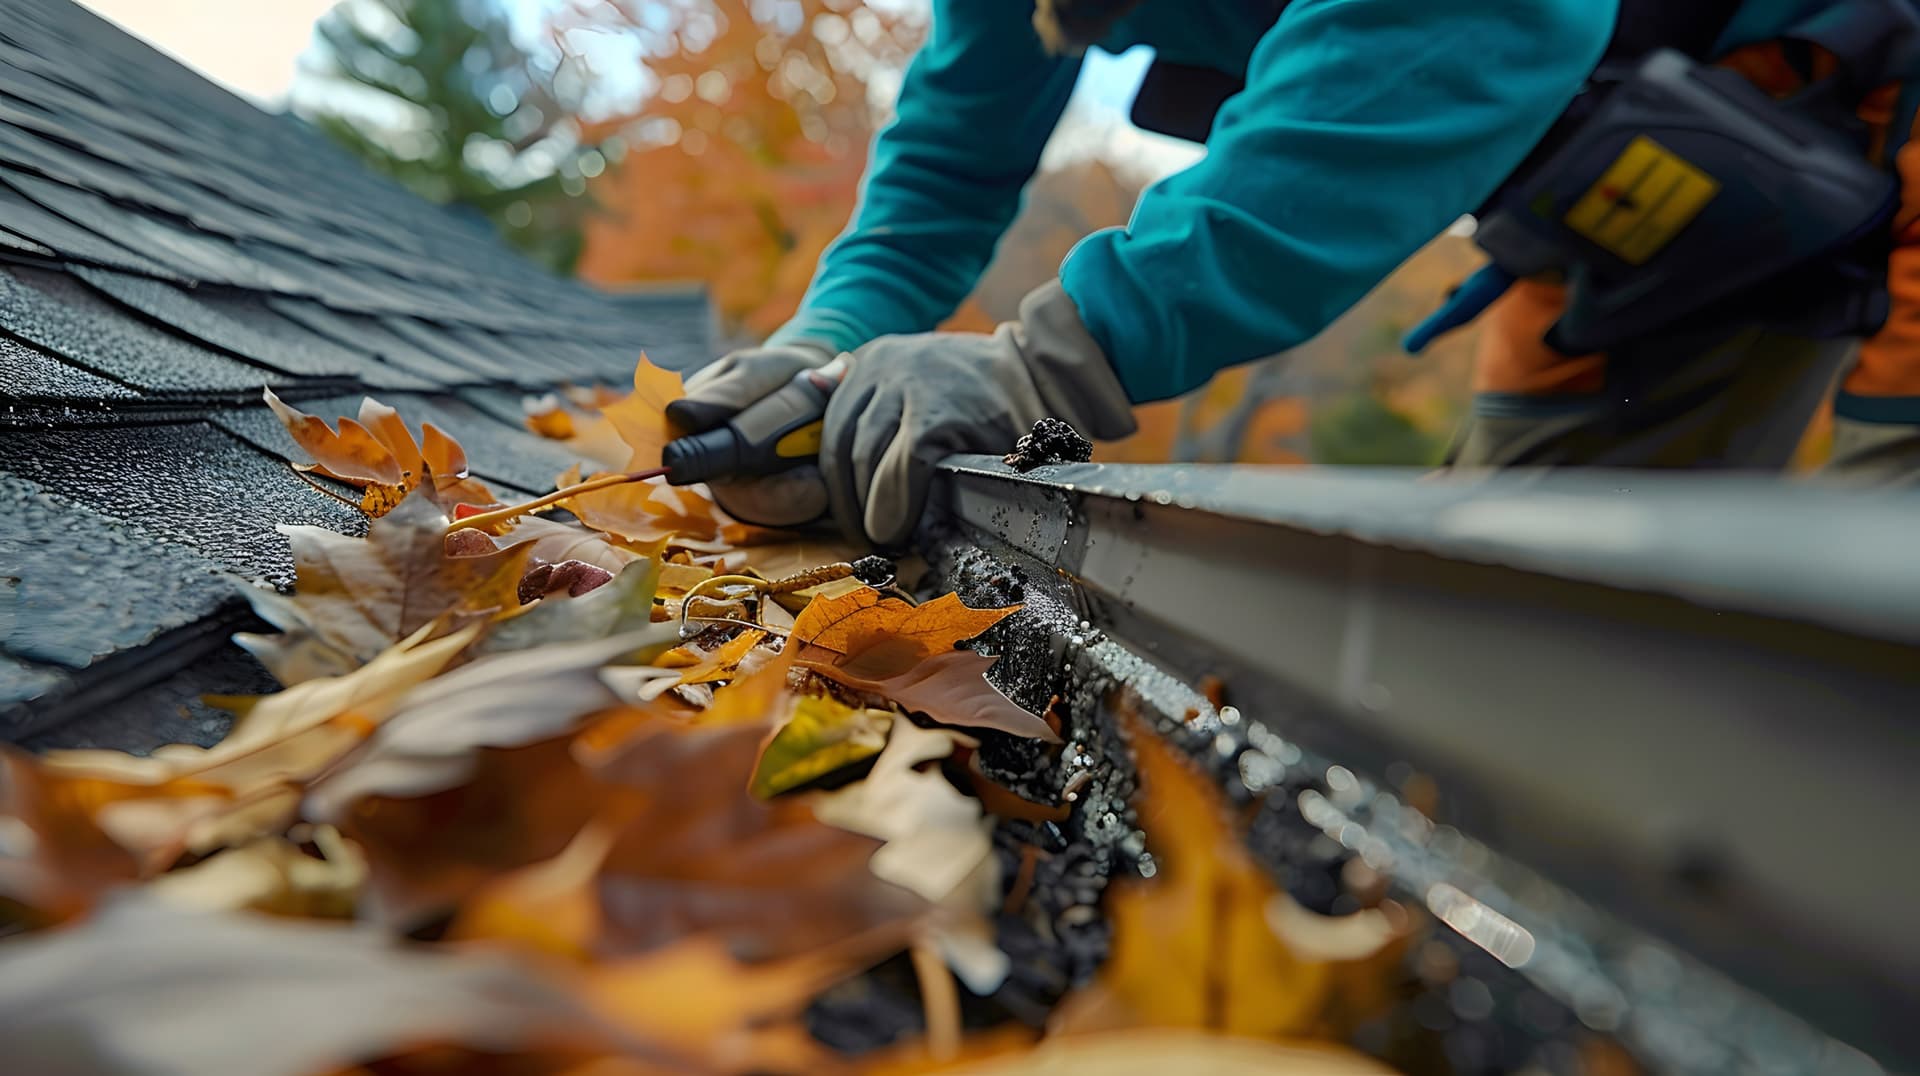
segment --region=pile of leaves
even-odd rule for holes
[[[311,462],[303,471],[371,517],[364,537],[289,525],[297,587],[252,596],[276,634],[238,638],[285,686],[267,696],[217,700],[238,715],[230,736],[211,748],[169,745],[142,757],[103,750],[0,754],[0,1035],[13,1071],[268,1073],[500,1071],[517,1073],[1072,1072],[1179,1066],[1182,1071],[1378,1072],[1373,1064],[1324,1044],[1374,1005],[1407,926],[1378,910],[1329,927],[1287,899],[1248,858],[1213,788],[1151,734],[1135,730],[1141,814],[1159,869],[1107,894],[1114,955],[1093,982],[1076,984],[1045,1026],[968,1027],[961,997],[992,995],[1009,973],[993,920],[1029,913],[990,850],[994,811],[1070,812],[991,785],[974,759],[984,739],[1012,736],[1063,751],[1058,721],[1022,710],[985,679],[995,658],[961,647],[1018,610],[969,608],[950,593],[919,603],[851,552],[754,531],[724,518],[701,488],[669,488],[655,475],[679,378],[642,362],[630,395],[580,394],[534,407],[531,424],[602,469],[527,504],[504,505],[470,473],[460,444],[373,401],[334,425],[267,397]],[[802,1014],[831,986],[903,955],[913,968],[926,1034],[860,1058],[837,1055],[808,1034]]]

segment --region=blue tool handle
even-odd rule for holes
[[[1473,320],[1512,286],[1516,277],[1495,265],[1490,264],[1477,271],[1452,292],[1444,303],[1403,338],[1401,347],[1410,354],[1418,355],[1436,338]]]

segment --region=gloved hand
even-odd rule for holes
[[[1073,303],[1056,281],[1035,290],[1022,301],[1018,320],[1001,325],[993,334],[933,333],[879,338],[854,352],[847,375],[832,396],[826,414],[821,459],[833,514],[849,539],[886,547],[904,544],[918,524],[936,462],[950,454],[965,452],[1005,453],[1039,419],[1052,414],[1098,440],[1124,437],[1136,429],[1128,397],[1096,342],[1086,330]]]
[[[720,426],[741,410],[785,385],[797,372],[825,365],[833,356],[824,348],[802,343],[741,349],[724,356],[687,379],[684,397],[667,405],[667,419],[687,433],[698,433]],[[722,510],[744,522],[771,527],[797,527],[823,519],[830,504],[819,467],[809,464],[771,476],[711,482],[710,487]]]

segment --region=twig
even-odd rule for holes
[[[925,938],[915,940],[909,950],[912,964],[919,984],[927,1027],[927,1049],[934,1061],[949,1061],[958,1055],[961,1032],[960,1001],[953,977],[935,946]]]
[[[559,502],[574,496],[620,485],[665,476],[668,470],[664,468],[603,476],[564,487],[544,496],[528,502],[474,515],[450,522],[447,533],[470,527],[485,529]]]

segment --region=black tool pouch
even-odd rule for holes
[[[1912,67],[1920,20],[1906,0],[1856,0],[1835,6],[1790,36],[1826,49],[1840,59],[1839,72],[1790,98],[1775,100],[1730,70],[1703,65],[1673,50],[1659,50],[1633,67],[1598,71],[1553,143],[1510,181],[1481,216],[1477,239],[1496,264],[1514,276],[1560,275],[1570,286],[1568,308],[1546,343],[1568,355],[1598,351],[1652,332],[1757,326],[1813,337],[1859,336],[1876,330],[1888,314],[1885,278],[1889,219],[1899,203],[1899,181],[1890,171],[1868,160],[1866,135],[1854,112],[1865,93]]]

